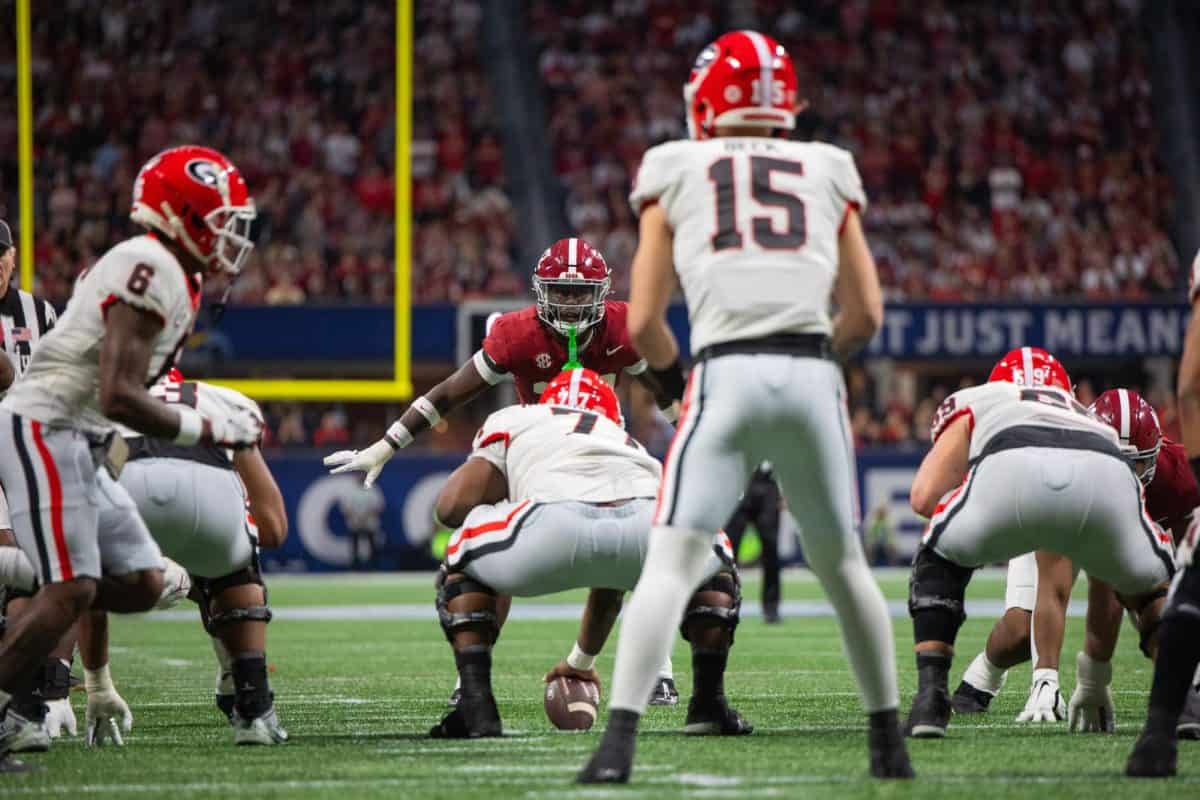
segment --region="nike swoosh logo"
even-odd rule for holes
[[[623,349],[623,344],[611,349],[606,349],[606,356],[610,356],[619,351]]]

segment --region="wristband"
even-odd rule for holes
[[[384,438],[393,449],[398,450],[407,446],[413,442],[414,438],[410,431],[398,420],[388,428]]]
[[[420,396],[413,401],[411,407],[423,416],[431,427],[435,426],[442,418],[435,405],[425,396]]]
[[[195,409],[184,406],[176,406],[179,417],[179,429],[173,440],[174,444],[189,446],[199,442],[203,433],[203,416]]]
[[[95,670],[85,668],[84,671],[86,691],[90,694],[97,692],[115,690],[110,676],[109,665],[106,664]]]
[[[648,371],[659,385],[664,395],[672,400],[682,400],[686,387],[686,382],[678,356],[670,365],[662,369],[657,369],[651,366]]]
[[[572,650],[566,659],[566,663],[572,668],[577,670],[584,671],[592,669],[595,661],[595,656],[585,653],[576,642],[573,646]]]

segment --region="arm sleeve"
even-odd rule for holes
[[[672,188],[672,180],[668,146],[662,145],[649,149],[645,154],[636,175],[630,197],[630,202],[635,215],[640,216],[645,207],[664,200]]]
[[[867,200],[860,176],[853,157],[849,152],[838,149],[836,153],[835,166],[832,173],[834,194],[837,198],[848,206],[855,208],[860,214],[865,213],[867,206]]]

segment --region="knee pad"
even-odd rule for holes
[[[494,597],[496,593],[493,589],[461,573],[462,579],[451,583],[446,580],[450,574],[443,569],[439,572],[436,584],[437,591],[436,606],[440,624],[448,641],[453,644],[454,633],[460,629],[483,627],[488,633],[492,642],[498,638],[500,627],[498,618],[494,610],[481,610],[458,613],[450,611],[449,605],[452,600],[460,595],[478,593]]]
[[[939,555],[931,548],[923,545],[919,549],[915,558],[909,584],[909,610],[914,622],[914,634],[917,642],[928,641],[939,641],[953,644],[957,631],[966,617],[964,606],[965,591],[973,570],[953,563]]]
[[[193,587],[199,596],[195,598],[200,608],[202,623],[208,633],[215,636],[217,628],[226,624],[250,621],[270,622],[274,616],[266,602],[266,591],[264,582],[256,564],[218,578],[210,579],[192,575]],[[212,602],[215,597],[227,589],[244,585],[256,585],[264,587],[264,604],[212,613]]]
[[[732,645],[735,631],[740,619],[740,608],[742,599],[740,577],[736,570],[729,572],[720,572],[698,588],[696,593],[707,592],[718,592],[731,598],[730,606],[715,606],[696,603],[694,597],[686,609],[680,628],[681,634],[685,640],[690,641],[688,630],[690,621],[703,619],[714,621],[720,626],[726,628],[730,634],[730,644]]]

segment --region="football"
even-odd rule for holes
[[[600,700],[599,686],[593,682],[570,677],[558,677],[545,685],[544,705],[547,718],[559,730],[587,730],[592,727],[597,717]]]

